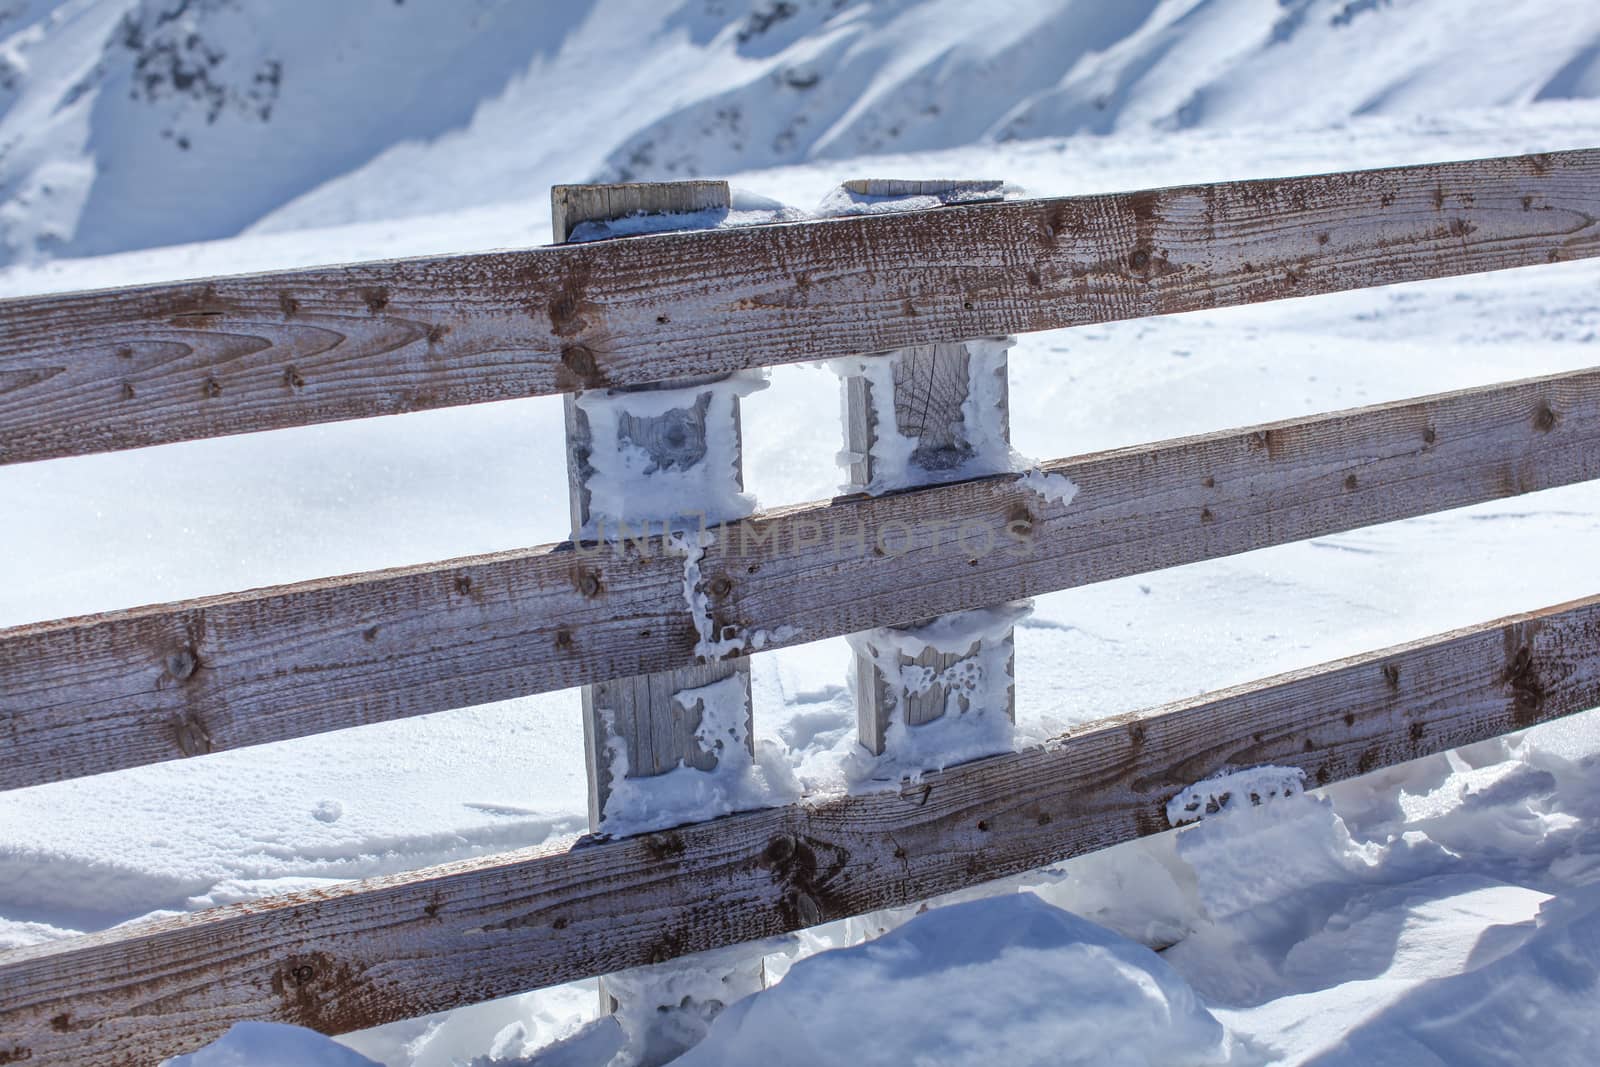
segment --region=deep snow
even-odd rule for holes
[[[1600,145],[1600,103],[1542,98],[1596,96],[1597,9],[1587,4],[1245,2],[1136,3],[1089,27],[1084,3],[805,5],[740,41],[752,8],[600,1],[555,7],[408,3],[431,48],[396,39],[393,4],[354,0],[329,17],[198,0],[183,15],[227,45],[221,106],[154,87],[155,101],[125,99],[138,58],[100,48],[126,3],[13,3],[1,56],[21,71],[0,99],[0,228],[18,255],[115,249],[251,230],[233,240],[15,266],[0,273],[2,295],[304,264],[543,242],[550,236],[545,185],[620,167],[649,136],[708,170],[732,175],[755,195],[811,209],[846,177],[994,177],[1043,195]],[[929,917],[871,948],[813,957],[911,919],[909,909],[805,933],[766,960],[769,976],[795,976],[726,1015],[697,1062],[749,1062],[760,1020],[831,1013],[825,986],[878,980],[900,952],[921,959],[874,1008],[883,1033],[925,996],[962,997],[949,928],[989,931],[995,961],[1031,951],[1019,923],[1081,948],[967,976],[975,1026],[1072,1024],[1085,988],[1106,1025],[1142,1020],[1117,1049],[1171,1063],[1165,1040],[1216,1018],[1236,1063],[1589,1063],[1600,952],[1600,726],[1593,715],[1257,808],[1234,804],[1191,829],[1084,857],[1038,878],[1037,895],[1082,917],[1018,918],[1014,900]],[[560,839],[584,829],[582,730],[570,691],[0,795],[0,949],[184,909]],[[555,540],[568,533],[559,403],[536,399],[0,469],[0,625]],[[1018,737],[1600,591],[1600,487],[1579,486],[1040,597],[1017,629]],[[1027,456],[1058,456],[1594,364],[1600,315],[1600,265],[1589,262],[1023,337],[1010,354],[1013,445]],[[350,1037],[347,1044],[383,1064],[604,1063],[626,1040],[615,1021],[596,1021],[593,984],[533,993]],[[753,657],[757,741],[808,791],[863,787],[842,639]],[[795,366],[743,401],[746,487],[767,506],[831,496],[840,482],[837,379],[827,368]],[[313,1062],[322,1039],[247,1026],[212,1054]],[[806,115],[812,132],[788,145],[732,135],[712,121],[726,102],[770,124]],[[1033,1015],[990,990],[1027,974],[1080,990]],[[286,59],[270,123],[248,114],[255,73],[282,48]],[[357,83],[381,62],[407,73],[376,106]],[[190,61],[155,46],[170,3],[142,6],[153,62]],[[1005,140],[1002,118],[1029,135],[1108,129],[1114,136]],[[1161,1003],[1178,1006],[1171,1031],[1136,1013]],[[865,160],[863,150],[975,145]],[[827,1033],[861,1046],[845,1018]]]

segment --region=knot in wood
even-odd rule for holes
[[[599,377],[599,366],[593,352],[585,345],[570,345],[562,349],[561,360],[566,368],[586,383],[595,382]]]
[[[174,739],[180,751],[187,757],[208,754],[213,751],[213,742],[202,720],[191,711],[185,711],[174,720],[173,725]]]
[[[602,588],[600,578],[597,572],[590,570],[581,570],[576,577],[575,584],[576,589],[586,598],[596,598],[600,593]]]
[[[164,666],[169,676],[179,682],[185,681],[193,675],[198,666],[198,660],[192,649],[182,648],[167,655],[164,660]]]
[[[1539,675],[1536,661],[1531,648],[1523,644],[1516,652],[1505,673],[1505,684],[1512,690],[1513,704],[1513,721],[1518,727],[1531,725],[1537,722],[1546,698],[1546,689]]]
[[[1541,401],[1536,410],[1534,420],[1534,426],[1539,432],[1547,433],[1554,429],[1560,419],[1547,401]]]
[[[823,920],[822,910],[817,901],[810,895],[802,890],[795,890],[790,894],[789,905],[800,927],[811,927],[819,925]]]
[[[783,865],[794,855],[797,840],[790,834],[778,834],[770,840],[765,851],[764,857],[767,863],[773,865]]]

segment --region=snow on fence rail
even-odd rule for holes
[[[442,259],[405,261],[0,302],[0,463],[482,400],[724,374],[748,367],[1329,291],[1600,254],[1600,150],[1095,197],[1013,202]],[[1039,593],[1600,477],[1600,367],[1055,461],[1038,469],[786,508],[723,524],[694,544],[657,529],[606,543],[581,541],[0,630],[0,790],[570,686],[693,668],[711,650],[736,655],[1013,601]],[[826,798],[568,850],[529,850],[188,915],[0,954],[0,1062],[141,1063],[196,1047],[239,1018],[272,1018],[339,1032],[755,938],[946,892],[1169,827],[1166,803],[1190,783],[1231,766],[1274,763],[1326,782],[1600,705],[1600,596],[1094,724],[1032,750],[978,759],[889,792]],[[897,374],[949,374],[932,358],[895,364]],[[864,393],[850,432],[878,434]],[[585,193],[564,206],[580,220]]]

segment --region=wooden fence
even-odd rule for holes
[[[538,249],[283,272],[0,302],[0,462],[12,463],[456,404],[690,379],[752,368],[1600,255],[1600,150],[1101,196],[985,203],[794,224],[664,234]],[[1043,746],[957,765],[898,791],[818,798],[665,831],[499,855],[190,914],[0,953],[0,1062],[141,1064],[202,1045],[239,1019],[277,1019],[336,1033],[788,931],[1014,874],[1169,827],[1164,804],[1186,785],[1225,768],[1269,763],[1300,767],[1319,785],[1600,705],[1600,597],[1591,597],[1086,726]],[[698,584],[718,629],[744,655],[1600,477],[1600,369],[1590,369],[1046,462],[1079,489],[1068,504],[1032,492],[1012,473],[780,509],[722,524],[698,561]],[[657,534],[596,557],[575,541],[0,630],[0,789],[15,788],[616,678],[696,667],[706,634],[685,603],[685,559]],[[970,552],[972,527],[1029,532],[1026,554]],[[870,546],[913,523],[936,533],[891,552],[836,552],[839,538]]]

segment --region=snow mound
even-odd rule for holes
[[[780,984],[730,1006],[713,1024],[705,1041],[674,1062],[686,1067],[742,1067],[849,1063],[858,1067],[877,1065],[1002,1063],[1010,1066],[1087,1064],[1109,1067],[1235,1063],[1233,1043],[1223,1026],[1201,1006],[1191,989],[1152,951],[1027,893],[943,907],[918,917],[877,940],[856,947],[820,953],[796,964]]]
[[[223,1037],[197,1052],[168,1060],[164,1067],[379,1067],[374,1061],[314,1031],[290,1025],[243,1021],[232,1026]]]
[[[1410,1067],[1446,1067],[1453,1064],[1514,1062],[1486,1050],[1517,1050],[1516,1063],[1593,1063],[1593,1050],[1600,1045],[1600,1014],[1594,1010],[1594,997],[1600,974],[1600,887],[1591,886],[1575,895],[1546,901],[1533,921],[1517,925],[1493,925],[1483,931],[1465,972],[1429,981],[1372,1016],[1347,1035],[1330,1061],[1369,1065],[1404,1064]],[[1528,938],[1516,952],[1507,949],[1521,937]],[[1473,969],[1485,957],[1493,961]]]

